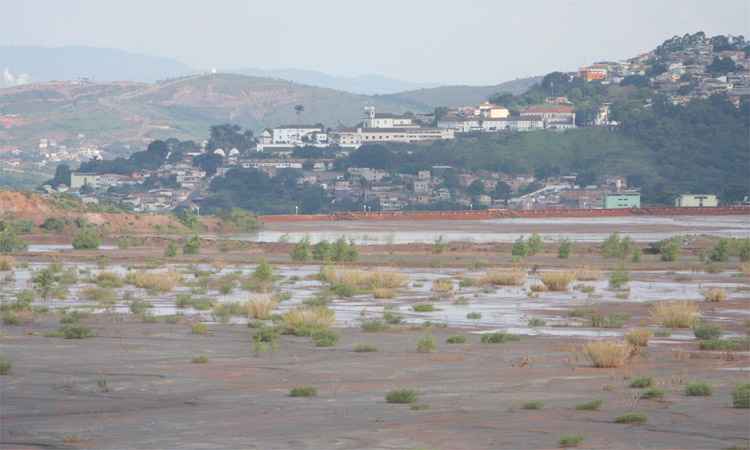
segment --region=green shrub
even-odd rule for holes
[[[301,386],[290,389],[289,394],[290,397],[313,397],[317,396],[317,388],[310,386]]]
[[[533,401],[525,402],[522,406],[522,408],[526,410],[538,410],[542,409],[544,405],[544,401],[535,400],[537,401]]]
[[[664,240],[657,243],[657,247],[658,251],[661,255],[661,260],[667,262],[672,262],[677,260],[681,249],[679,237],[675,237],[668,239]]]
[[[615,270],[610,274],[609,281],[609,287],[613,289],[619,289],[625,285],[630,281],[630,276],[628,271],[621,267]]]
[[[417,351],[420,353],[429,353],[435,351],[436,347],[436,343],[434,338],[431,334],[427,334],[418,340],[417,345]]]
[[[388,325],[385,321],[377,319],[370,319],[368,320],[363,320],[361,324],[361,329],[366,332],[380,332],[384,331],[388,329]]]
[[[203,336],[208,334],[208,328],[206,324],[202,323],[196,323],[192,325],[191,329],[191,333],[194,334]]]
[[[199,254],[200,250],[200,239],[196,234],[186,240],[183,246],[183,255],[195,255]]]
[[[414,304],[416,305],[412,305],[412,307],[413,311],[418,312],[432,312],[436,310],[436,308],[431,304]]]
[[[617,258],[624,259],[630,254],[635,246],[631,239],[628,237],[620,237],[619,233],[613,232],[600,246],[602,256],[609,258]]]
[[[546,323],[544,320],[537,318],[530,318],[528,322],[528,326],[533,328],[534,327],[541,327],[546,325]]]
[[[403,318],[399,314],[391,312],[392,311],[384,311],[383,315],[383,319],[387,324],[392,325],[397,325],[403,323]]]
[[[398,404],[409,404],[414,403],[418,400],[418,395],[415,390],[407,389],[396,389],[398,390],[393,390],[387,393],[386,398],[387,403]]]
[[[514,243],[511,250],[511,253],[513,257],[523,258],[529,256],[529,247],[521,235]]]
[[[305,237],[296,244],[293,249],[290,256],[293,261],[303,262],[308,261],[311,257],[311,247],[309,238]]]
[[[208,357],[203,355],[199,356],[197,356],[192,358],[191,362],[195,364],[204,364],[208,363]]]
[[[178,253],[178,247],[176,243],[171,241],[170,240],[165,248],[164,252],[164,256],[167,257],[176,257]]]
[[[453,336],[449,336],[446,340],[446,343],[451,344],[463,344],[467,342],[467,340],[465,336],[461,335],[451,335]]]
[[[28,246],[26,242],[22,238],[18,237],[15,231],[11,229],[7,229],[0,232],[0,253],[6,253],[21,252],[26,250]]]
[[[136,299],[132,301],[129,306],[129,309],[131,313],[136,315],[145,313],[149,309],[153,307],[151,303],[144,300]]]
[[[733,405],[734,408],[741,408],[745,409],[750,408],[750,383],[746,383],[737,385],[732,393]]]
[[[377,347],[367,344],[357,344],[356,346],[355,344],[353,351],[359,353],[376,352],[378,351]]]
[[[630,381],[629,387],[634,388],[647,388],[653,385],[653,378],[651,377],[637,377]]]
[[[101,238],[98,232],[92,227],[88,226],[81,229],[74,237],[72,243],[73,248],[77,250],[93,250],[98,249],[101,244]]]
[[[584,441],[584,437],[580,435],[565,435],[560,438],[559,442],[559,446],[562,448],[576,447]]]
[[[721,238],[709,254],[709,259],[714,262],[725,262],[729,260],[730,241],[725,238]]]
[[[65,221],[58,218],[50,217],[45,219],[41,226],[39,227],[49,232],[59,233],[63,231],[65,226]]]
[[[560,245],[558,251],[558,258],[562,259],[566,259],[569,258],[572,248],[572,243],[569,239],[565,239],[560,242]]]
[[[635,247],[632,252],[631,262],[635,263],[639,263],[641,260],[642,252],[640,248],[641,247]]]
[[[665,394],[664,390],[657,388],[649,388],[644,391],[640,394],[640,398],[645,399],[651,399],[662,398]]]
[[[703,340],[699,342],[699,346],[700,350],[717,351],[750,351],[750,338],[733,338],[731,339],[717,339]]]
[[[626,322],[630,319],[630,315],[623,313],[612,313],[605,316],[596,313],[591,315],[591,326],[595,328],[622,328]]]
[[[12,363],[5,357],[0,355],[0,376],[4,376],[9,374],[12,367]]]
[[[82,339],[92,337],[94,336],[94,332],[89,328],[83,325],[75,323],[70,324],[66,324],[61,327],[60,331],[62,335],[65,339]]]
[[[642,413],[627,413],[616,418],[614,423],[625,424],[642,424],[647,422],[647,416]]]
[[[531,256],[543,252],[543,241],[538,233],[533,233],[529,239],[527,243],[528,251],[528,255]]]
[[[707,383],[703,382],[691,382],[686,385],[685,390],[685,395],[690,396],[712,396],[712,390],[711,386]]]
[[[481,343],[489,343],[493,344],[498,343],[503,343],[520,340],[520,337],[503,331],[498,332],[482,334],[481,339]]]
[[[482,314],[479,312],[469,312],[471,313],[467,313],[466,318],[472,320],[478,320],[482,318]]]
[[[311,335],[311,337],[317,348],[318,347],[330,347],[335,346],[339,339],[339,335],[335,332],[331,330],[327,329],[322,329],[314,331]]]
[[[16,326],[21,324],[21,321],[17,314],[13,311],[4,311],[2,314],[2,324],[10,326]]]
[[[722,334],[722,330],[720,326],[715,324],[710,324],[699,322],[694,325],[693,330],[695,337],[700,340],[714,340],[720,338]]]
[[[600,409],[603,404],[603,400],[597,399],[588,402],[576,405],[575,409],[581,411],[596,411]]]

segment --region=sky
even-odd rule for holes
[[[564,0],[509,1],[497,0],[317,0],[0,0],[0,45],[56,46],[77,45],[114,48],[177,59],[199,70],[249,67],[312,69],[338,75],[380,74],[408,81],[459,84],[493,84],[522,77],[540,75],[556,70],[572,70],[598,60],[624,59],[653,48],[669,37],[702,30],[709,34],[750,35],[750,0],[626,0],[622,1]]]

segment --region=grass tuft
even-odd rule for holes
[[[418,395],[416,391],[411,389],[396,389],[398,390],[393,390],[387,393],[385,398],[386,398],[387,403],[396,404],[411,404],[416,402],[418,398]]]
[[[559,443],[560,448],[567,448],[576,447],[581,444],[584,440],[583,436],[579,435],[565,435],[560,438]]]
[[[317,396],[317,388],[310,386],[298,386],[290,389],[289,394],[290,397],[304,397],[308,398]]]
[[[616,418],[614,423],[625,424],[642,424],[647,422],[647,416],[642,413],[627,413]]]
[[[482,334],[481,339],[481,343],[491,343],[489,344],[504,343],[514,341],[519,341],[521,337],[509,333],[504,331]]]
[[[598,368],[615,368],[623,366],[628,360],[630,353],[630,348],[626,343],[614,341],[594,341],[586,344],[584,348],[585,354],[594,366]]]
[[[712,396],[712,388],[708,383],[704,382],[697,381],[688,383],[685,388],[685,396]]]
[[[598,411],[603,404],[603,400],[597,399],[588,402],[576,405],[575,409],[581,411]]]
[[[666,328],[691,328],[696,322],[700,315],[698,307],[694,302],[684,301],[664,301],[656,303],[652,308],[650,312],[652,319],[659,323]]]
[[[576,273],[564,271],[565,272],[546,272],[541,274],[541,281],[549,291],[566,291],[569,289],[569,285],[576,279]]]
[[[710,302],[722,302],[728,299],[728,295],[725,289],[721,288],[711,288],[702,292],[703,298],[704,296],[705,301]]]
[[[645,328],[640,328],[632,330],[625,335],[625,339],[627,343],[633,346],[638,347],[646,347],[652,335],[651,331]]]

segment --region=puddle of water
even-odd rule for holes
[[[499,287],[487,290],[476,287],[458,289],[457,280],[453,280],[456,293],[452,298],[436,298],[432,292],[432,284],[436,279],[455,277],[460,274],[478,276],[481,272],[468,272],[456,269],[393,269],[409,276],[408,288],[403,290],[393,299],[387,301],[375,299],[370,295],[361,295],[346,299],[334,299],[329,305],[336,313],[336,327],[357,327],[363,318],[381,318],[387,304],[389,310],[402,316],[407,324],[421,324],[426,321],[480,330],[504,330],[521,335],[562,336],[601,338],[622,336],[624,330],[612,329],[593,329],[581,327],[581,321],[569,318],[567,312],[576,307],[594,307],[598,304],[617,302],[650,302],[669,299],[702,301],[701,291],[707,287],[720,286],[728,289],[730,298],[748,298],[740,293],[733,292],[731,288],[742,284],[728,281],[730,276],[718,277],[709,283],[685,282],[679,283],[658,279],[665,272],[640,272],[635,277],[658,280],[629,282],[630,294],[628,301],[616,298],[617,292],[607,289],[607,280],[576,283],[595,287],[593,296],[574,290],[563,292],[546,292],[535,298],[528,297],[528,286],[539,283],[538,275],[530,275],[524,287]],[[129,313],[129,303],[122,298],[129,291],[131,296],[152,303],[150,313],[156,316],[181,314],[187,317],[198,317],[206,322],[214,320],[212,312],[176,307],[176,295],[191,292],[188,287],[180,286],[170,293],[152,293],[130,286],[116,289],[117,302],[113,311],[125,314]],[[279,304],[277,312],[282,313],[301,305],[319,291],[321,283],[308,277],[319,272],[320,266],[276,267],[276,273],[283,278],[277,285],[277,289],[290,293],[291,298]],[[75,308],[90,309],[95,313],[103,312],[95,302],[80,297],[83,289],[93,286],[86,280],[103,271],[114,272],[124,277],[129,269],[121,265],[111,265],[105,268],[83,263],[64,267],[76,267],[79,272],[79,283],[69,288],[68,298],[64,300],[36,301],[35,305],[53,308]],[[13,301],[18,291],[33,288],[32,273],[48,264],[35,263],[26,268],[16,269],[14,280],[0,287],[0,300]],[[211,271],[213,278],[232,273],[249,274],[255,269],[254,265],[229,266],[218,271],[205,264],[192,266],[175,264],[150,270],[154,272],[175,270],[185,274],[195,269]],[[219,303],[247,301],[253,294],[237,288],[227,294],[221,294],[215,289],[192,297],[209,298]],[[713,320],[731,320],[734,313],[748,315],[750,310],[734,309],[707,314]],[[678,331],[667,339],[653,340],[662,343],[693,340],[692,333]],[[432,312],[419,313],[412,310],[413,303],[432,303],[437,309]],[[531,318],[543,319],[547,324],[542,327],[527,327]],[[234,317],[230,323],[247,323],[246,318]],[[480,319],[466,318],[469,312],[482,314]],[[458,298],[463,298],[466,304],[453,303]],[[298,281],[288,282],[293,277]]]

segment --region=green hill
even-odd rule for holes
[[[470,105],[475,105],[487,100],[492,96],[499,93],[521,94],[540,81],[542,77],[529,77],[489,86],[442,86],[433,88],[421,89],[386,95],[379,97],[406,103],[417,109],[433,109],[440,106],[455,107]]]
[[[378,96],[357,95],[335,90],[292,83],[283,80],[228,74],[207,74],[164,81],[153,84],[124,82],[110,83],[63,82],[26,85],[0,90],[0,115],[11,118],[13,124],[0,129],[0,140],[17,144],[32,144],[42,137],[51,137],[59,141],[85,134],[90,141],[105,144],[113,142],[145,142],[153,139],[170,137],[202,139],[210,126],[219,123],[232,122],[257,131],[267,126],[299,122],[314,123],[321,122],[329,126],[350,125],[361,119],[364,107],[369,105],[388,112],[423,111],[404,101]],[[304,106],[304,111],[298,115],[293,107],[298,104]]]

